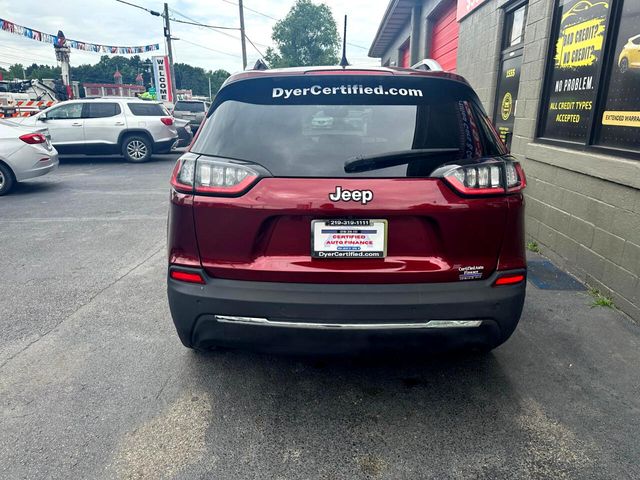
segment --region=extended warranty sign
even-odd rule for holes
[[[502,120],[506,121],[511,116],[513,107],[513,102],[511,93],[507,92],[504,96],[502,101],[501,108],[501,114]]]

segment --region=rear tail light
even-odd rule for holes
[[[526,187],[526,177],[524,171],[521,166],[519,162],[505,162],[506,179],[507,191],[510,192],[520,191]]]
[[[204,279],[200,273],[182,271],[178,270],[170,270],[170,277],[175,280],[190,283],[205,284]]]
[[[510,193],[522,190],[527,185],[523,170],[518,162],[510,161],[490,161],[473,165],[457,166],[451,166],[443,168],[439,175],[445,179],[449,184],[459,192],[466,195],[488,195]]]
[[[495,286],[511,285],[521,283],[525,278],[525,274],[515,274],[513,275],[507,275],[499,277],[494,283],[494,287]]]
[[[179,191],[213,195],[232,196],[240,195],[249,189],[259,178],[259,173],[247,166],[223,161],[205,159],[192,154],[186,154],[177,161],[173,173],[171,183],[174,188]]]
[[[173,118],[169,117],[161,117],[160,119],[162,123],[168,126],[169,126],[173,125],[174,121]]]
[[[19,137],[19,139],[28,144],[39,144],[44,143],[46,142],[46,138],[44,135],[36,133],[31,133],[29,134],[25,134]]]

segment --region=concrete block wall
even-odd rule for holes
[[[460,22],[457,68],[457,72],[468,80],[475,90],[491,118],[495,101],[499,64],[500,40],[502,33],[502,23],[503,15],[502,10],[498,8],[499,0],[491,0]]]
[[[512,148],[512,152],[522,163],[529,180],[526,192],[526,230],[528,239],[539,244],[543,253],[589,285],[612,297],[616,306],[640,322],[640,161],[547,145],[534,140],[542,93],[554,0],[530,0],[525,35],[525,41]],[[499,47],[502,31],[504,0],[491,0],[461,22],[458,56],[458,70],[475,88],[490,115],[493,111],[499,63]]]

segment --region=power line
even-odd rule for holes
[[[219,30],[239,30],[239,28],[204,24],[170,7],[171,12],[184,18],[187,20],[181,20],[174,17],[169,20],[179,23],[211,29],[213,31],[237,40],[241,38]],[[156,16],[165,16],[160,13],[124,0],[115,0],[118,2],[146,11]],[[198,47],[219,53],[239,58],[238,56],[204,46],[190,41],[184,40],[185,42]],[[265,57],[257,46],[257,44],[268,49],[268,45],[254,42],[245,34],[245,37],[261,57]],[[273,20],[279,21],[280,19],[246,6],[244,6],[244,9]],[[368,48],[346,41],[347,45],[366,50]],[[238,7],[238,3],[228,0],[221,0],[224,2]]]
[[[161,13],[147,8],[133,3],[128,2],[124,0],[116,0],[117,2],[131,6],[145,11],[155,16],[162,16],[162,14]]]
[[[234,39],[239,40],[240,38],[222,31],[218,31],[216,28],[210,27],[209,28],[218,33]],[[177,14],[182,17],[192,21],[195,23],[199,23],[198,22],[184,14],[173,9],[169,9],[174,13]],[[200,24],[201,27],[204,28],[204,24]]]
[[[169,18],[169,20],[179,23],[181,23],[198,26],[215,29],[219,29],[238,30],[238,28],[203,24],[185,16],[181,15],[188,19],[192,21],[192,22],[181,20],[174,18]],[[124,0],[116,0],[117,2],[131,6],[147,12],[155,16],[165,17],[164,14],[147,8]],[[172,9],[170,10],[177,13],[180,13]]]
[[[262,53],[256,46],[252,40],[246,35],[246,33],[245,32],[245,37],[262,58],[264,59],[264,55]]]
[[[197,24],[199,24],[199,22],[193,18],[186,15],[174,9],[170,8],[170,9],[173,13],[178,15]],[[218,33],[237,40],[240,40],[240,37],[224,32],[215,30],[218,27],[207,27]],[[256,42],[256,44],[266,48],[269,46]],[[202,24],[199,25],[206,28],[206,25]],[[239,30],[238,28],[234,28],[235,30]]]
[[[282,19],[277,18],[265,13],[251,8],[244,5],[244,9],[252,12],[262,16],[276,21],[280,21]],[[349,42],[345,42],[349,45],[358,48],[366,50],[369,48]],[[222,0],[223,2],[234,5],[238,5],[237,3],[230,0]]]
[[[226,52],[218,50],[195,43],[182,38],[179,40],[200,48],[218,53],[230,56],[237,58],[241,58],[239,55],[233,54]]]
[[[198,22],[194,22],[186,21],[174,18],[169,18],[171,21],[179,23],[197,26],[213,29],[215,30],[219,29],[228,30],[239,30],[239,28],[235,27],[228,27],[211,25],[203,24]]]
[[[244,9],[267,18],[278,21],[279,19],[277,18],[262,12],[258,11],[246,6],[247,5],[243,5]],[[224,2],[233,5],[238,6],[238,3],[228,0],[221,0]]]
[[[170,20],[179,23],[210,29],[218,33],[240,41],[240,38],[219,30],[239,30],[239,28],[205,24],[170,7],[171,12],[184,18],[187,20],[181,20],[174,17],[168,19]],[[115,0],[118,2],[134,7],[152,14],[152,15],[164,17],[164,15],[160,13],[139,5],[123,0]],[[236,55],[228,54],[224,52],[206,47],[202,45],[193,42],[185,41],[187,43],[220,53],[237,57]],[[263,44],[249,40],[252,45],[261,56],[263,56],[255,44],[265,47],[268,46]],[[261,14],[261,12],[254,11],[253,9],[247,9],[255,12],[256,13]],[[262,15],[273,18],[265,14]]]

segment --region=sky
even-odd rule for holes
[[[139,9],[110,0],[0,0],[0,18],[43,32],[55,34],[62,29],[67,38],[92,43],[123,46],[133,46],[159,43],[164,53],[164,45],[162,19]],[[224,69],[230,72],[241,71],[242,65],[239,31],[225,30],[226,35],[206,28],[172,22],[172,36],[181,39],[173,42],[174,61],[186,63],[209,70]],[[379,59],[368,58],[367,53],[387,5],[388,0],[312,0],[316,3],[326,3],[332,10],[340,32],[342,32],[344,15],[348,14],[347,57],[352,65],[379,65]],[[285,17],[295,0],[244,0],[246,35],[264,55],[267,46],[273,46],[271,32],[276,19]],[[237,0],[169,0],[170,16],[186,20],[185,16],[204,24],[232,27],[239,27]],[[56,65],[53,46],[0,31],[0,66],[6,68],[8,64],[19,63],[27,66],[33,63]],[[74,66],[99,62],[100,54],[71,49],[71,63]],[[162,0],[127,0],[155,11],[162,11]],[[247,44],[248,65],[252,65],[261,56],[251,45]],[[248,9],[259,11],[261,15]]]

